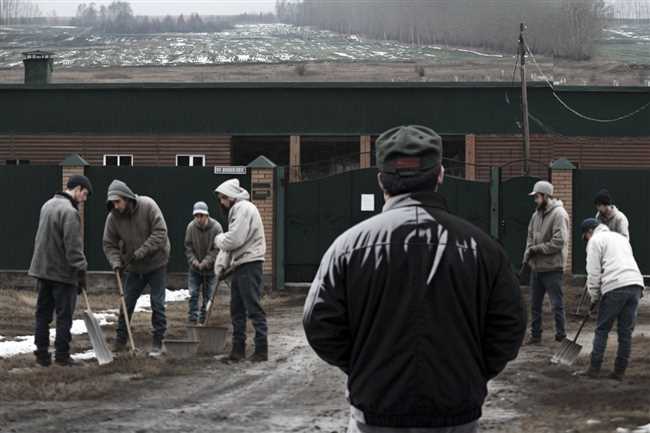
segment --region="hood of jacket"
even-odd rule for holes
[[[226,181],[220,185],[216,188],[215,192],[234,199],[239,200],[249,200],[250,196],[247,190],[241,187],[238,179],[231,179]]]

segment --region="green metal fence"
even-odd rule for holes
[[[604,188],[608,189],[614,199],[614,204],[622,210],[629,219],[631,243],[636,259],[643,274],[650,274],[650,218],[648,218],[650,211],[649,201],[650,197],[650,170],[637,169],[631,170],[593,170],[575,170],[573,177],[573,249],[572,262],[574,274],[584,274],[586,266],[586,245],[582,239],[578,226],[582,220],[595,215],[594,197],[598,191]]]
[[[45,201],[52,197],[54,193],[61,190],[61,168],[56,166],[0,166],[0,188],[5,194],[5,204],[2,214],[2,222],[0,226],[0,269],[7,270],[26,270],[30,265],[35,235],[38,225],[40,210]]]
[[[286,281],[299,282],[309,281],[314,277],[323,254],[336,237],[352,226],[380,212],[384,203],[383,195],[377,183],[377,168],[371,168],[352,171],[316,180],[288,184],[286,195],[286,244],[285,259]],[[462,217],[488,232],[490,223],[490,191],[488,182],[469,181],[457,178],[447,177],[440,191],[447,199],[449,211]],[[362,211],[362,195],[374,196],[374,211]]]
[[[172,251],[169,268],[170,272],[186,272],[187,268],[183,245],[186,226],[192,218],[192,206],[197,201],[204,201],[209,204],[211,216],[216,217],[226,230],[226,217],[220,209],[213,191],[222,182],[233,177],[239,178],[242,186],[250,190],[250,177],[246,175],[239,176],[215,175],[212,168],[202,167],[86,167],[86,174],[92,181],[96,193],[87,201],[85,217],[86,251],[91,271],[110,270],[102,248],[102,236],[107,213],[106,206],[106,194],[108,186],[113,179],[118,179],[127,183],[136,194],[150,196],[158,203],[164,215],[168,228]]]

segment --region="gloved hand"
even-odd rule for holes
[[[197,270],[200,270],[200,264],[198,260],[196,259],[195,258],[192,262],[192,267]]]
[[[121,275],[123,273],[124,267],[122,264],[118,264],[113,266],[113,270],[114,272],[118,272]]]
[[[145,256],[146,255],[144,250],[142,248],[138,248],[133,252],[132,259],[137,261],[142,260]]]
[[[87,278],[86,271],[81,270],[83,271],[79,271],[78,276],[78,293],[80,294],[87,289]]]
[[[599,300],[592,300],[590,304],[590,310],[589,308],[590,313],[591,313],[595,312],[598,308],[599,302],[601,300],[597,299]]]

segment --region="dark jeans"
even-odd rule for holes
[[[628,286],[606,293],[600,302],[591,358],[591,365],[595,368],[601,368],[607,343],[608,335],[613,326],[614,321],[617,321],[618,344],[617,355],[615,362],[615,369],[623,371],[627,368],[631,351],[632,335],[636,320],[639,303],[643,289],[638,286]]]
[[[565,316],[563,300],[562,283],[563,272],[559,271],[553,272],[533,272],[531,276],[531,335],[534,337],[541,337],[542,333],[542,309],[545,294],[548,294],[554,315],[556,336],[561,338],[566,336],[565,325]]]
[[[56,324],[55,355],[57,359],[63,359],[69,357],[71,336],[70,330],[72,325],[74,311],[76,306],[77,296],[77,288],[71,285],[45,280],[38,279],[37,284],[38,296],[36,310],[35,343],[38,352],[44,355],[48,353],[50,340],[49,333],[49,326],[53,319],[54,312],[56,312]]]
[[[267,341],[267,330],[266,315],[260,303],[260,299],[263,287],[263,273],[262,262],[245,263],[240,266],[234,271],[232,279],[230,312],[233,326],[233,347],[245,347],[246,337],[246,319],[249,318],[253,324],[255,331],[255,346],[256,350],[267,350],[268,346]]]
[[[188,274],[188,288],[190,292],[188,321],[198,321],[203,322],[205,317],[207,304],[216,289],[217,281],[216,274],[204,275],[200,272],[190,270]],[[202,300],[199,316],[199,296],[201,296]]]
[[[141,296],[146,286],[149,285],[151,290],[151,301],[153,333],[154,339],[161,341],[164,337],[166,330],[165,301],[165,293],[167,282],[167,274],[165,267],[144,274],[124,272],[124,283],[125,298],[129,319],[131,320],[135,306],[139,297]],[[127,338],[126,326],[122,311],[120,311],[120,316],[117,329],[117,339],[122,342],[126,342]]]

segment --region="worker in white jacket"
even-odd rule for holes
[[[250,318],[255,330],[255,351],[248,361],[255,362],[263,362],[268,360],[267,324],[265,313],[260,302],[263,286],[263,265],[266,249],[266,243],[263,224],[259,211],[254,204],[249,201],[249,193],[241,187],[237,179],[230,179],[219,186],[216,190],[220,204],[228,213],[228,231],[215,237],[215,245],[220,251],[215,264],[215,274],[220,277],[227,271],[232,273],[231,298],[230,309],[233,328],[233,346],[230,355],[225,358],[225,362],[239,362],[245,358],[246,340],[246,320]]]
[[[592,309],[599,308],[590,365],[584,374],[593,378],[599,377],[609,333],[615,321],[617,321],[618,338],[618,347],[614,370],[609,377],[616,380],[622,380],[629,361],[631,351],[632,333],[635,325],[639,303],[644,287],[644,280],[634,257],[631,246],[627,238],[619,233],[614,232],[594,218],[584,220],[581,226],[583,237],[587,242],[587,284],[592,302]]]

